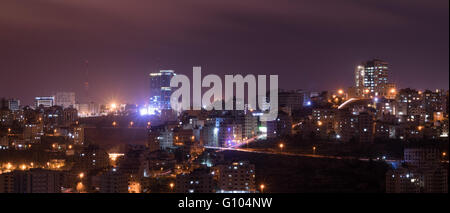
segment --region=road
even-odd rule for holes
[[[292,156],[297,157],[302,157],[319,158],[328,159],[345,160],[343,159],[350,160],[354,160],[356,159],[362,161],[368,161],[371,159],[367,158],[361,158],[345,156],[334,156],[328,155],[308,154],[294,153],[284,152],[272,150],[260,150],[249,148],[236,148],[232,147],[228,148],[218,147],[211,147],[205,146],[206,149],[214,149],[220,152],[221,151],[235,151],[253,153],[263,154],[276,155]],[[390,163],[394,163],[399,161],[398,160],[383,160]]]

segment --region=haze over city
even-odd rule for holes
[[[357,64],[372,58],[379,58],[390,63],[389,78],[401,88],[410,87],[421,89],[448,89],[449,65],[449,20],[447,0],[399,0],[363,1],[343,0],[338,2],[333,0],[278,1],[213,1],[197,0],[188,2],[155,0],[150,1],[132,0],[126,2],[113,0],[84,1],[39,0],[28,2],[2,0],[0,11],[0,71],[9,73],[0,79],[0,97],[19,98],[23,104],[32,105],[35,96],[50,95],[58,91],[72,91],[77,93],[77,98],[84,94],[84,82],[89,78],[90,94],[95,101],[105,103],[113,99],[125,103],[145,103],[148,98],[148,74],[163,69],[169,69],[181,74],[191,75],[193,66],[202,66],[203,74],[279,74],[282,88],[315,91],[349,87],[353,84],[353,73]],[[86,60],[89,60],[89,73],[86,77]]]

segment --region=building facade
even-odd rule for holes
[[[157,73],[150,73],[150,93],[149,106],[150,114],[154,113],[155,110],[159,111],[163,109],[171,109],[170,102],[170,98],[172,91],[170,85],[170,81],[172,77],[176,75],[173,70],[161,70]]]
[[[392,88],[392,85],[388,85],[388,78],[389,66],[387,62],[377,59],[367,61],[360,64],[357,68],[355,72],[355,87],[357,91],[358,96],[362,97],[379,96],[387,94],[387,90]]]

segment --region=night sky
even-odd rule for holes
[[[148,73],[163,69],[172,69],[179,73],[192,75],[192,66],[203,66],[203,74],[279,74],[281,87],[288,89],[322,90],[344,88],[352,85],[354,68],[359,62],[374,58],[384,59],[391,64],[390,79],[401,87],[449,89],[449,0],[239,0],[75,0],[36,0],[30,1],[0,0],[0,97],[19,98],[23,104],[31,104],[34,96],[49,95],[57,91],[75,91],[79,97],[83,96],[83,83],[86,79],[84,61],[89,60],[89,79],[91,96],[98,102],[105,102],[113,99],[122,102],[143,103],[148,96]]]

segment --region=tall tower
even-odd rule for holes
[[[84,84],[85,94],[85,99],[86,103],[90,103],[91,99],[90,101],[89,90],[89,61],[87,60],[85,60],[85,80]]]
[[[173,70],[160,70],[160,72],[154,73],[150,73],[150,93],[149,106],[153,112],[155,110],[169,109],[171,108],[170,103],[170,97],[172,93],[172,91],[170,85],[170,81],[172,77],[176,75]]]
[[[356,68],[355,73],[355,86],[357,95],[361,97],[372,97],[385,95],[387,90],[391,87],[388,83],[388,77],[389,67],[388,63],[378,59],[373,59],[375,60],[367,61],[362,63]]]

